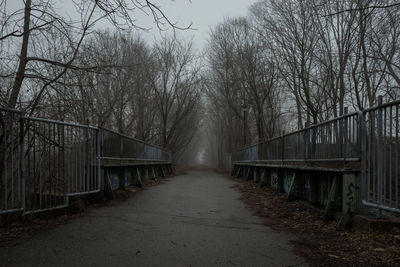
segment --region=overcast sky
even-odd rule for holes
[[[180,34],[186,38],[194,38],[195,47],[202,49],[206,43],[206,42],[210,28],[223,21],[224,17],[230,17],[245,16],[248,12],[248,7],[258,0],[192,0],[191,2],[188,0],[165,0],[163,1],[158,1],[169,18],[173,21],[178,21],[180,26],[187,26],[191,22],[193,23],[192,27],[198,30],[180,31]],[[154,36],[158,37],[160,34],[157,28],[155,26],[150,32],[145,34],[148,38]]]
[[[177,22],[179,27],[185,27],[192,23],[193,30],[178,31],[178,35],[187,38],[193,38],[196,49],[201,49],[205,46],[210,28],[223,21],[227,17],[232,17],[245,16],[248,12],[248,7],[259,0],[158,0],[153,2],[158,4],[168,18],[173,22]],[[148,32],[141,32],[141,34],[146,40],[151,41],[160,36],[160,30],[154,25],[152,16],[147,16],[142,12],[137,11],[131,15],[136,19],[137,25],[146,28],[153,28]],[[55,0],[57,12],[75,19],[79,19],[71,0]],[[23,7],[23,0],[13,0],[7,2],[7,7],[12,11]],[[96,24],[96,28],[103,29],[112,27],[105,19]],[[163,32],[163,34],[172,34],[172,30],[168,30],[167,32]]]

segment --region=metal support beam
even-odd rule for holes
[[[295,197],[293,193],[294,189],[295,181],[296,177],[296,173],[294,172],[290,185],[288,191],[287,196],[287,200],[290,201],[294,200]]]
[[[161,176],[163,177],[167,176],[165,174],[163,165],[160,165],[159,169],[160,167]]]
[[[254,182],[258,182],[258,168],[256,167],[254,167],[253,172],[253,178]]]
[[[332,184],[330,188],[330,192],[328,197],[328,201],[326,205],[323,217],[324,222],[328,221],[331,216],[333,211],[334,211],[334,207],[336,191],[336,175],[335,177]]]
[[[261,173],[260,182],[260,187],[266,186],[267,184],[265,180],[265,175],[266,171],[265,168],[263,168]]]
[[[240,176],[240,175],[242,167],[240,166],[238,166],[238,170],[236,176],[238,179]]]
[[[251,175],[250,177],[252,167],[249,166],[247,171],[247,175],[245,176],[246,180],[250,180],[251,179]]]

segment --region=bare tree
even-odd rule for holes
[[[151,82],[155,93],[156,111],[159,122],[159,140],[161,146],[169,149],[173,152],[177,152],[189,144],[193,137],[199,123],[200,99],[200,90],[202,85],[200,77],[200,67],[197,56],[193,52],[192,47],[192,43],[181,41],[174,37],[164,37],[154,46],[154,55],[157,65],[156,74]]]
[[[253,142],[259,142],[272,137],[280,132],[279,124],[281,113],[278,105],[282,96],[278,89],[279,82],[277,69],[268,46],[264,45],[259,34],[255,31],[251,21],[245,18],[227,19],[211,31],[210,40],[207,49],[208,69],[205,75],[207,79],[208,113],[211,122],[210,126],[216,138],[216,149],[219,165],[225,164],[226,153],[230,153],[240,147]]]
[[[62,15],[54,2],[42,0],[38,1],[25,0],[23,6],[10,7],[10,1],[0,1],[0,44],[2,48],[8,47],[7,51],[3,50],[1,56],[4,61],[1,67],[2,77],[10,87],[3,88],[2,94],[8,108],[15,108],[19,99],[27,102],[24,108],[29,108],[32,113],[39,103],[41,98],[47,89],[67,73],[69,69],[84,68],[74,64],[84,40],[92,31],[98,20],[106,19],[119,29],[142,28],[136,21],[133,16],[137,11],[146,13],[154,17],[156,23],[160,28],[169,25],[176,28],[180,28],[166,17],[159,6],[152,1],[101,0],[83,1],[73,1],[76,15],[80,19],[74,20]],[[28,90],[30,82],[39,88],[33,92]],[[54,43],[58,45],[56,53],[48,53],[52,48]],[[53,72],[43,74],[39,70],[51,68]]]

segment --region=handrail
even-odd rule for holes
[[[311,125],[305,128],[294,131],[278,136],[259,142],[243,147],[239,148],[233,152],[239,152],[248,148],[267,143],[295,134],[303,132],[305,132],[308,130],[322,126],[333,122],[336,121],[357,115],[361,112],[360,111],[356,111],[354,112],[348,113],[334,118],[326,121]]]

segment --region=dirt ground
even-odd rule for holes
[[[391,233],[379,233],[359,232],[343,229],[335,222],[324,223],[321,216],[318,212],[311,210],[299,201],[288,202],[285,194],[277,192],[271,188],[267,187],[260,187],[260,185],[250,181],[244,181],[243,179],[231,178],[238,182],[236,187],[242,194],[242,199],[256,214],[264,219],[265,224],[276,230],[291,233],[296,235],[298,239],[295,243],[296,252],[307,259],[312,265],[321,266],[400,266],[400,229],[396,229]]]

